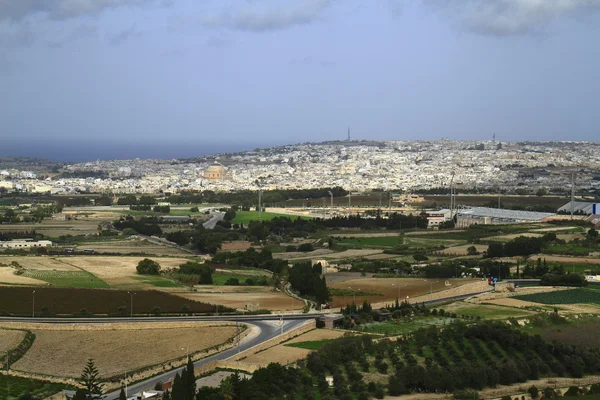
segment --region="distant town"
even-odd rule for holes
[[[35,168],[35,163],[6,162],[0,159],[0,191],[60,194],[91,193],[146,193],[153,194],[205,190],[221,191],[295,189],[306,189],[320,187],[341,187],[349,191],[385,190],[390,191],[432,191],[449,187],[453,183],[460,191],[503,192],[522,194],[534,194],[539,190],[557,193],[568,192],[574,173],[578,189],[593,192],[600,189],[600,144],[588,142],[520,142],[439,140],[435,141],[339,141],[281,146],[240,153],[223,154],[176,160],[145,159],[98,161],[73,164],[52,164],[45,162],[43,168]]]

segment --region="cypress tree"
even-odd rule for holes
[[[187,385],[188,397],[190,400],[194,398],[196,390],[196,380],[194,370],[194,365],[192,360],[191,357],[188,357],[188,361],[185,373],[186,373],[187,377]]]

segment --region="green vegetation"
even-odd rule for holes
[[[132,278],[143,283],[151,285],[155,287],[181,287],[181,285],[174,281],[160,276],[145,275],[143,276],[135,276]]]
[[[68,271],[46,270],[32,270],[28,269],[22,274],[24,276],[41,280],[47,282],[52,285],[58,287],[89,288],[109,288],[109,285],[94,275],[86,271]]]
[[[354,248],[369,248],[392,247],[403,243],[402,237],[398,236],[383,236],[381,237],[363,237],[341,238],[334,238],[336,245],[341,247]]]
[[[568,376],[576,378],[600,372],[600,350],[567,345],[555,346],[543,341],[539,336],[532,336],[502,322],[487,322],[467,325],[459,322],[454,322],[441,327],[429,326],[393,340],[375,340],[369,336],[344,337],[326,343],[318,350],[311,352],[304,363],[292,368],[287,368],[275,363],[255,371],[251,379],[241,380],[235,375],[223,382],[219,389],[201,388],[198,395],[205,400],[214,400],[226,397],[237,400],[254,399],[281,399],[293,397],[300,399],[357,399],[383,398],[387,395],[398,396],[415,392],[426,393],[454,393],[460,399],[466,393],[472,398],[476,391],[489,387],[519,383],[551,376]],[[333,376],[334,384],[331,388],[326,381],[325,376]]]
[[[242,274],[216,272],[212,276],[212,280],[214,285],[231,285],[235,286],[240,285],[253,285],[263,286],[267,284],[267,280],[264,275],[260,276],[250,276]]]
[[[161,267],[159,263],[150,259],[146,258],[138,263],[136,270],[138,274],[149,275],[160,275]]]
[[[231,221],[232,224],[242,224],[246,225],[250,223],[250,221],[259,221],[259,211],[236,211],[235,217]],[[309,220],[313,218],[302,216],[298,216],[267,212],[261,212],[261,219],[264,221],[269,221],[277,217],[285,217],[293,219],[300,218],[305,220]]]
[[[532,314],[530,312],[517,309],[510,307],[497,306],[475,305],[476,306],[462,307],[456,311],[462,315],[474,317],[480,317],[484,319],[506,319],[512,317],[516,318],[523,317],[527,316]]]
[[[32,395],[36,399],[41,399],[46,398],[64,389],[64,384],[53,383],[29,378],[24,378],[0,374],[0,398],[8,400],[16,400],[28,394]]]
[[[285,344],[285,346],[291,347],[295,347],[310,350],[319,350],[325,345],[333,341],[335,339],[322,339],[324,340],[312,341],[308,341],[292,343]]]
[[[600,304],[600,291],[587,289],[572,289],[570,290],[565,290],[516,296],[513,298],[545,304]]]

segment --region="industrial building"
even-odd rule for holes
[[[51,241],[47,240],[22,239],[14,239],[16,240],[4,241],[0,241],[0,248],[9,248],[14,249],[25,248],[46,247],[50,247],[53,245]]]
[[[485,207],[471,207],[457,210],[457,227],[467,227],[474,224],[504,224],[515,223],[542,222],[556,214],[553,213],[548,213],[527,211],[491,208]]]
[[[570,214],[572,210],[576,214],[586,214],[584,215],[600,214],[600,204],[591,202],[577,201],[572,201],[574,202],[569,202],[563,206],[558,209],[558,213],[565,213]]]

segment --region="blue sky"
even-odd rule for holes
[[[490,139],[494,131],[500,140],[596,140],[599,134],[600,52],[600,0],[159,0],[0,0],[0,139],[6,143],[50,140],[54,143],[174,143],[256,147],[269,145],[345,138],[347,126],[355,139]]]

